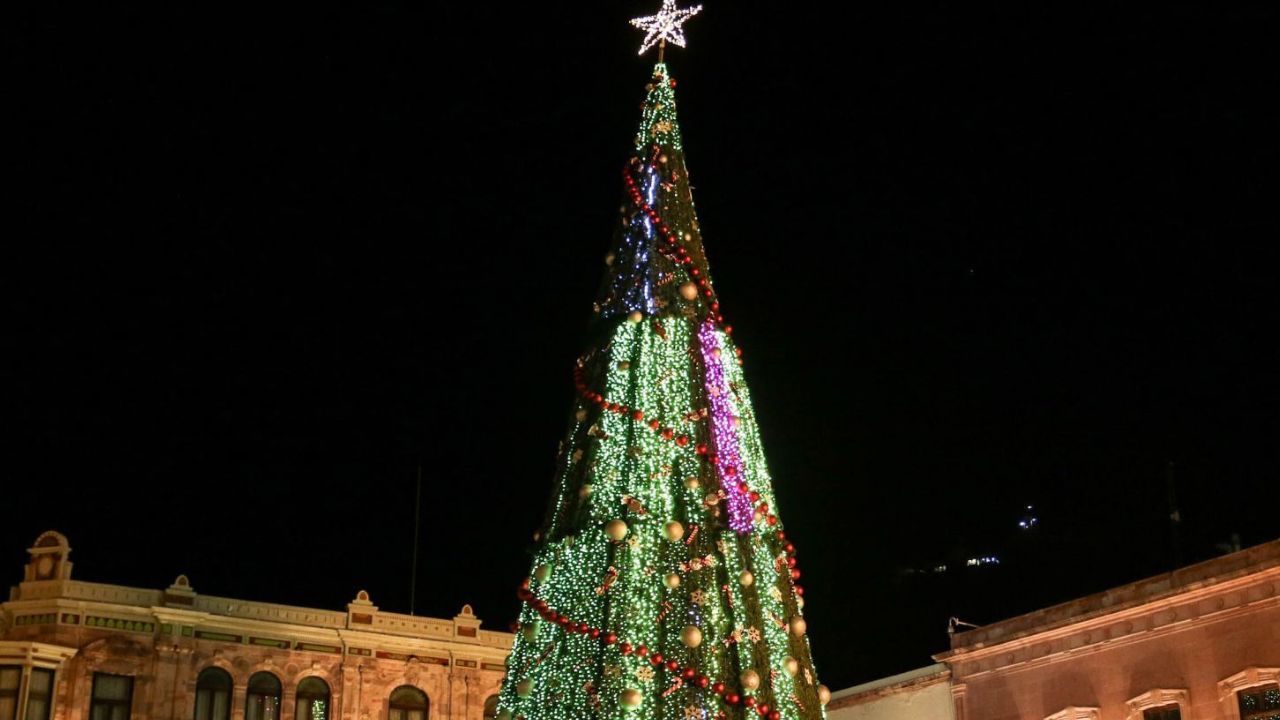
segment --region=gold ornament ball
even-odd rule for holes
[[[705,497],[704,503],[709,507],[713,507],[719,504],[720,499],[718,495],[714,493],[710,493]]]
[[[793,657],[787,657],[783,663],[784,669],[789,676],[795,676],[799,671],[799,661]]]
[[[591,495],[593,491],[593,487],[590,483],[582,485],[579,491],[579,495],[581,498],[585,498]]]
[[[546,582],[549,578],[551,574],[551,569],[550,565],[544,563],[536,567],[534,574],[535,579],[539,582]]]
[[[666,524],[664,529],[667,539],[673,542],[679,541],[683,538],[685,530],[683,525],[677,521],[671,521]]]
[[[691,476],[686,478],[684,482],[686,488],[692,490],[696,489],[700,487],[700,479],[695,476]]]
[[[698,288],[696,284],[692,282],[686,282],[680,285],[679,291],[682,298],[687,301],[691,301],[696,300],[699,294]]]
[[[576,421],[580,423],[585,421],[587,417],[587,411],[585,408],[581,408],[576,411],[575,416]]]
[[[533,541],[536,542],[540,541],[541,537],[541,532],[539,531],[535,531],[532,536]]]
[[[643,698],[641,693],[638,689],[628,688],[620,692],[620,700],[623,706],[630,708],[634,708],[641,705]]]
[[[666,586],[671,589],[674,589],[679,587],[681,583],[681,578],[679,574],[675,573],[671,573],[665,576],[664,581]]]
[[[532,680],[527,679],[520,682],[516,685],[516,691],[518,696],[523,698],[527,697],[531,694],[533,686]]]
[[[615,255],[612,253],[608,253],[605,257],[605,265],[610,266],[614,263]]]
[[[818,695],[820,702],[824,706],[828,704],[831,698],[831,692],[827,686],[819,684],[818,689]]]
[[[754,576],[750,571],[744,570],[739,576],[739,582],[742,587],[750,587],[754,582]]]
[[[758,688],[760,684],[760,675],[754,670],[747,670],[742,672],[739,679],[743,689],[748,690],[754,690]]]
[[[699,628],[693,625],[686,625],[682,631],[681,638],[683,644],[690,648],[696,648],[702,643],[703,635]]]
[[[628,320],[632,323],[638,323],[642,321],[644,317],[644,315],[640,310],[636,310],[631,312],[628,316]]]
[[[807,628],[807,624],[803,617],[797,616],[790,621],[790,627],[792,634],[798,637],[801,637],[805,635]]]
[[[628,526],[623,520],[615,519],[607,523],[605,527],[606,534],[614,541],[622,541],[626,536],[628,532]]]
[[[803,609],[805,605],[804,597],[797,596],[796,601],[798,609]]]
[[[630,361],[618,361],[617,366],[618,370],[622,371],[626,371],[630,369]]]
[[[764,513],[757,509],[753,514],[753,521],[758,524],[763,521],[765,517]]]

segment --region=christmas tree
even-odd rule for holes
[[[737,350],[712,283],[693,203],[676,113],[675,84],[660,56],[647,89],[635,151],[621,172],[625,193],[603,286],[595,303],[589,344],[573,371],[578,395],[567,439],[562,443],[555,488],[546,518],[537,534],[531,575],[521,584],[519,628],[499,701],[500,720],[565,720],[597,717],[674,720],[821,718],[830,692],[817,681],[808,643],[795,552],[782,527]],[[647,31],[646,45],[684,44],[679,25],[698,9],[680,10],[667,0],[658,16],[632,21]]]

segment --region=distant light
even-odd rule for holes
[[[941,564],[933,568],[933,572],[938,573],[942,573],[947,571],[947,565]]]
[[[973,567],[987,565],[993,565],[1000,564],[1000,560],[995,556],[983,556],[968,559],[966,562],[966,566]]]

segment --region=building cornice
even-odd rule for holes
[[[1038,632],[1021,632],[998,641],[960,646],[934,656],[935,660],[948,663],[959,680],[1003,669],[1038,666],[1068,654],[1093,651],[1130,642],[1156,634],[1180,631],[1193,623],[1217,622],[1259,608],[1280,606],[1280,565],[1250,574],[1233,576],[1215,583],[1186,586],[1178,594],[1164,595],[1145,603],[1120,607],[1107,613],[1094,613],[1080,616],[1070,623],[1056,623]]]

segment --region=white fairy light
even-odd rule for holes
[[[681,25],[690,18],[701,11],[701,5],[685,9],[676,8],[676,0],[663,0],[661,8],[656,15],[632,19],[630,22],[633,26],[647,32],[639,53],[642,55],[654,45],[662,41],[668,41],[680,47],[685,47],[686,43]]]

